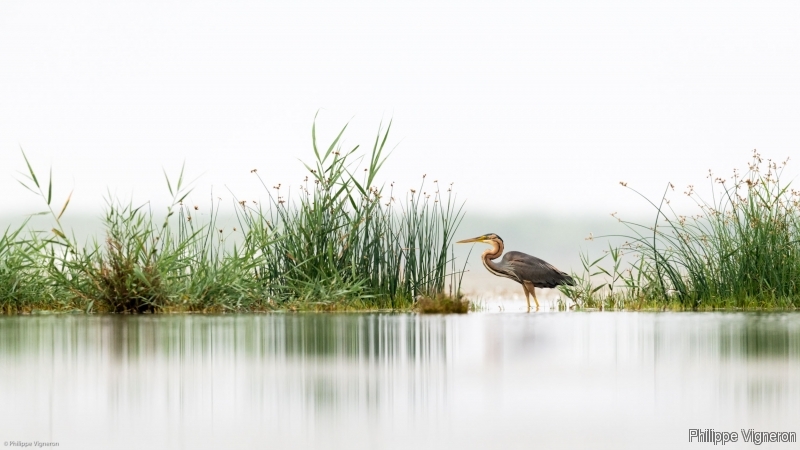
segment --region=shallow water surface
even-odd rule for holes
[[[354,448],[698,448],[712,444],[688,444],[689,429],[788,431],[800,433],[800,314],[548,312],[544,313],[475,313],[463,316],[422,316],[403,314],[287,314],[211,316],[41,316],[0,318],[0,439],[6,442],[56,442],[64,449],[137,448]],[[765,444],[757,448],[798,448],[796,444]],[[750,447],[754,444],[741,442],[724,448]]]

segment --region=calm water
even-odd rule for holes
[[[220,449],[267,448],[413,449],[440,448],[709,448],[711,444],[688,444],[688,429],[800,431],[800,314],[586,313],[478,314],[463,316],[421,316],[401,314],[181,316],[163,317],[52,316],[0,318],[0,441],[52,441],[67,449],[146,448]],[[766,444],[756,448],[798,448],[798,444]],[[751,448],[753,444],[740,442],[723,448]]]

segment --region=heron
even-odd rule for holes
[[[528,310],[531,308],[530,297],[532,295],[538,311],[539,305],[534,288],[553,288],[559,285],[575,285],[573,278],[541,259],[518,251],[508,251],[498,263],[493,261],[502,255],[504,248],[503,240],[497,234],[491,233],[474,238],[462,240],[456,243],[471,243],[475,242],[488,244],[492,246],[481,255],[482,262],[488,271],[495,275],[512,279],[522,285],[527,300]]]

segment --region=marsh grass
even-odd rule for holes
[[[56,309],[64,309],[65,305],[61,302],[48,282],[40,276],[40,268],[44,262],[42,254],[42,244],[39,240],[26,238],[24,232],[27,221],[23,225],[14,230],[6,229],[0,239],[0,311],[10,313],[18,310],[31,309],[44,304],[49,304]]]
[[[377,185],[377,176],[387,157],[386,145],[391,124],[384,130],[380,128],[369,153],[360,156],[358,146],[346,149],[340,144],[346,125],[327,148],[319,148],[315,128],[311,128],[315,162],[306,166],[308,174],[294,197],[279,185],[271,187],[255,172],[268,195],[269,203],[255,206],[240,201],[239,220],[248,237],[244,245],[262,258],[255,273],[268,289],[271,299],[278,304],[300,301],[348,308],[354,305],[368,305],[373,308],[409,308],[417,296],[457,295],[461,279],[452,255],[452,239],[463,214],[450,187],[443,194],[435,180],[429,194],[424,177],[419,188],[396,194],[392,183],[388,188]]]
[[[458,297],[454,297],[440,294],[434,297],[420,297],[415,308],[420,314],[465,314],[471,310],[471,303],[465,299]]]
[[[77,309],[89,312],[144,313],[175,311],[221,312],[259,308],[263,290],[251,275],[255,259],[239,247],[225,249],[224,236],[217,235],[215,224],[217,217],[213,202],[210,219],[204,225],[191,221],[191,209],[182,203],[192,190],[185,188],[183,169],[174,184],[166,177],[166,182],[172,201],[162,222],[157,220],[147,204],[136,206],[108,197],[103,223],[106,237],[81,245],[62,228],[61,219],[69,203],[71,193],[58,213],[52,208],[52,175],[45,190],[25,157],[28,172],[22,181],[24,186],[44,200],[48,208],[43,213],[51,216],[55,225],[49,232],[39,231],[31,233],[31,240],[20,239],[22,228],[11,239],[21,251],[29,263],[24,274],[31,274],[31,280],[45,280],[52,292],[50,301],[17,303],[16,310],[23,311],[33,308],[53,309],[53,301],[64,303],[67,309]],[[24,285],[41,300],[48,291],[29,280]],[[16,261],[12,258],[2,257],[1,261]]]
[[[586,255],[582,255],[584,274],[576,276],[577,286],[562,288],[563,292],[582,306],[605,308],[717,309],[800,308],[800,194],[780,179],[788,160],[780,164],[754,153],[747,170],[742,173],[735,170],[730,180],[708,174],[711,194],[709,201],[703,198],[690,185],[684,194],[693,200],[699,211],[694,215],[682,215],[673,210],[667,195],[675,189],[671,183],[658,203],[646,199],[657,213],[653,225],[639,224],[618,219],[631,232],[622,236],[628,241],[623,246],[609,249],[598,259],[592,260]]]
[[[52,178],[41,183],[23,151],[27,170],[20,182],[45,203],[54,228],[26,233],[25,226],[5,232],[0,243],[0,304],[7,313],[46,309],[74,310],[123,313],[259,311],[277,309],[325,311],[376,309],[411,309],[418,297],[458,296],[462,271],[457,269],[452,252],[452,238],[463,215],[450,186],[442,193],[436,180],[429,189],[424,180],[419,188],[400,193],[377,183],[377,176],[388,155],[386,146],[391,125],[380,129],[369,153],[360,155],[358,146],[343,150],[341,143],[347,125],[326,149],[318,146],[315,123],[311,130],[315,162],[305,166],[309,173],[296,195],[277,184],[272,188],[253,170],[266,191],[268,202],[238,202],[235,206],[239,226],[228,232],[218,227],[220,204],[212,199],[209,214],[201,221],[196,207],[184,204],[191,191],[182,171],[173,181],[165,174],[167,188],[172,200],[161,222],[146,204],[135,206],[108,196],[103,222],[106,235],[81,246],[63,227],[60,221],[69,204],[71,193],[60,208],[55,209]]]

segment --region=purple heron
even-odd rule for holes
[[[485,250],[481,256],[482,261],[487,270],[493,274],[499,276],[509,278],[521,284],[524,290],[529,310],[530,310],[530,296],[533,296],[538,311],[539,303],[534,288],[553,288],[559,285],[575,285],[574,280],[570,276],[548,263],[536,257],[517,251],[508,251],[498,263],[493,261],[502,255],[504,248],[503,240],[497,234],[491,233],[474,238],[462,240],[456,243],[467,243],[476,242],[490,244],[492,248]]]

